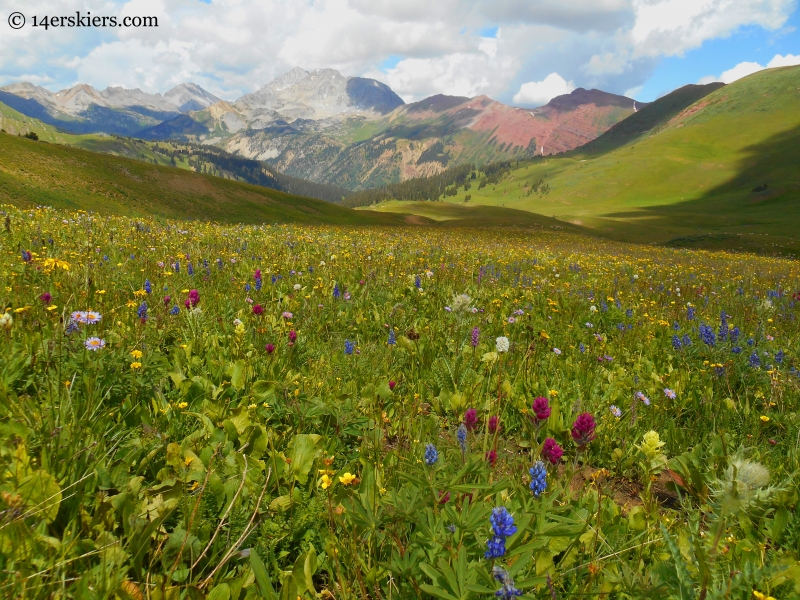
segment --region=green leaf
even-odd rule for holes
[[[318,451],[317,447],[321,440],[321,436],[314,434],[298,434],[293,438],[289,444],[290,450],[289,456],[292,476],[300,483],[304,485],[308,479],[308,475],[313,465],[314,460]]]
[[[17,490],[17,494],[21,496],[30,510],[32,516],[38,517],[43,516],[48,523],[52,522],[56,517],[62,497],[61,489],[54,477],[44,470],[38,470],[23,478]]]
[[[426,584],[421,584],[420,588],[427,593],[437,598],[440,598],[444,600],[459,600],[458,598],[448,593],[437,587]]]
[[[206,598],[206,600],[230,600],[230,588],[227,583],[220,583],[213,588],[209,593]]]
[[[261,596],[269,600],[273,600],[277,598],[277,595],[273,587],[267,570],[263,562],[255,550],[251,550],[250,557],[251,568],[252,568]]]
[[[246,381],[246,364],[242,358],[234,363],[231,375],[231,385],[238,391],[244,388]]]

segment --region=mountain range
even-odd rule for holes
[[[287,175],[358,190],[441,172],[449,166],[548,155],[571,150],[592,140],[643,106],[624,96],[580,88],[535,110],[508,106],[482,95],[472,98],[438,95],[408,105],[390,87],[374,79],[344,76],[334,69],[304,70],[298,66],[254,92],[227,103],[193,83],[180,84],[162,95],[115,87],[100,91],[84,83],[56,93],[29,83],[18,83],[0,88],[0,101],[28,116],[71,133],[103,133],[130,136],[148,140],[173,140],[213,145],[242,157],[266,161]]]

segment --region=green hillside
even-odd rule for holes
[[[430,224],[435,224],[442,227],[516,227],[558,230],[575,233],[592,234],[590,230],[576,225],[527,211],[486,205],[455,204],[447,202],[415,202],[389,201],[374,207],[377,212],[404,214],[412,214],[430,220]]]
[[[712,92],[663,122],[675,97],[663,99],[634,115],[642,123],[649,109],[654,128],[618,145],[622,136],[618,128],[597,139],[590,147],[565,155],[522,162],[496,185],[463,191],[447,200],[462,204],[467,193],[471,202],[527,210],[588,227],[608,237],[638,242],[797,252],[800,217],[800,66],[765,70]]]
[[[10,133],[0,133],[0,203],[9,203],[22,206],[45,205],[133,216],[160,216],[173,218],[255,223],[289,222],[347,224],[397,224],[405,222],[401,215],[358,212],[316,199],[294,196],[266,188],[170,167],[156,165],[111,155],[95,153],[58,144],[30,140]]]

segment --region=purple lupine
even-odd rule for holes
[[[471,337],[471,341],[470,343],[473,348],[477,347],[479,343],[480,331],[478,327],[474,327],[472,331]]]

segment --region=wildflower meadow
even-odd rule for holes
[[[800,363],[800,267],[795,260],[627,245],[543,229],[466,229],[266,225],[239,226],[102,216],[45,208],[23,210],[5,206],[0,237],[0,598],[237,599],[695,598],[800,598],[800,517],[795,510],[798,499]]]

